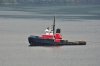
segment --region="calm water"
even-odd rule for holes
[[[26,19],[31,18],[29,19],[33,18],[31,19],[36,18],[43,18],[47,19],[45,18],[49,19],[53,17],[51,16],[55,16],[59,19],[66,20],[66,19],[70,20],[75,19],[86,19],[95,20],[99,20],[100,18],[100,5],[73,5],[71,6],[67,5],[65,6],[5,6],[7,7],[1,6],[0,9],[0,17],[3,18],[28,18]]]
[[[0,7],[0,66],[100,66],[100,25],[100,5],[85,5],[87,6],[82,5],[80,6],[39,6],[13,6],[3,7],[5,6]],[[29,44],[27,40],[27,39],[30,34],[35,35],[41,35],[44,31],[46,27],[51,25],[53,20],[53,16],[56,16],[56,27],[58,27],[62,29],[62,34],[64,38],[64,39],[68,39],[69,41],[84,40],[88,43],[87,44],[86,46],[70,46],[52,47],[30,47],[28,46]]]

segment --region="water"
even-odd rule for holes
[[[100,52],[99,54],[100,46],[100,35],[99,37],[100,31],[100,5],[84,5],[78,6],[80,5],[75,6],[71,5],[73,6],[1,6],[0,9],[0,66],[42,66],[98,66],[100,65],[99,60],[100,62]],[[53,20],[53,16],[56,16],[56,28],[58,27],[62,29],[62,34],[64,39],[68,39],[70,41],[84,40],[88,43],[87,44],[86,46],[70,46],[52,47],[30,47],[28,46],[29,44],[27,39],[29,35],[40,35],[43,33],[44,33],[45,28],[51,25]]]
[[[4,7],[0,7],[0,17],[9,18],[46,18],[44,19],[48,18],[52,18],[52,16],[55,16],[59,18],[57,19],[64,19],[62,20],[71,19],[89,19],[93,20],[91,19],[95,20],[99,20],[100,16],[100,5],[74,5],[70,6],[72,5],[68,6],[70,5],[60,6],[54,5],[56,6],[14,6]]]

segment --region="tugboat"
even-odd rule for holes
[[[40,36],[30,35],[28,38],[29,43],[30,45],[28,46],[57,46],[70,45],[86,45],[86,41],[80,41],[70,42],[67,40],[63,40],[61,33],[61,29],[58,28],[58,30],[57,28],[55,33],[55,15],[54,17],[54,21],[52,27],[52,29],[51,29],[48,27],[45,31],[46,33]]]

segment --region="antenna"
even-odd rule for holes
[[[54,17],[53,28],[53,36],[55,33],[55,15]]]

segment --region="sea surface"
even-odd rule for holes
[[[19,5],[15,6],[1,6],[0,9],[0,17],[3,18],[25,18],[30,19],[28,18],[32,19],[30,18],[34,19],[32,18],[40,18],[49,19],[53,17],[51,16],[55,16],[59,18],[57,19],[67,20],[68,18],[68,20],[72,19],[70,20],[77,19],[86,19],[95,20],[99,20],[100,16],[100,5],[68,5],[56,6],[58,5],[52,6],[24,6],[26,5],[22,6],[18,6]]]
[[[50,6],[20,6],[16,5],[18,6],[0,6],[0,66],[99,66],[100,64],[100,51],[99,53],[100,47],[100,5],[76,5],[56,6],[58,5],[52,6],[54,5]],[[53,24],[53,19],[54,15],[56,18],[56,28],[61,28],[61,33],[63,37],[63,39],[65,39],[69,41],[74,41],[83,40],[87,42],[87,45],[81,46],[66,46],[48,47],[29,47],[29,44],[27,38],[31,35],[39,35],[43,34],[45,29]]]

